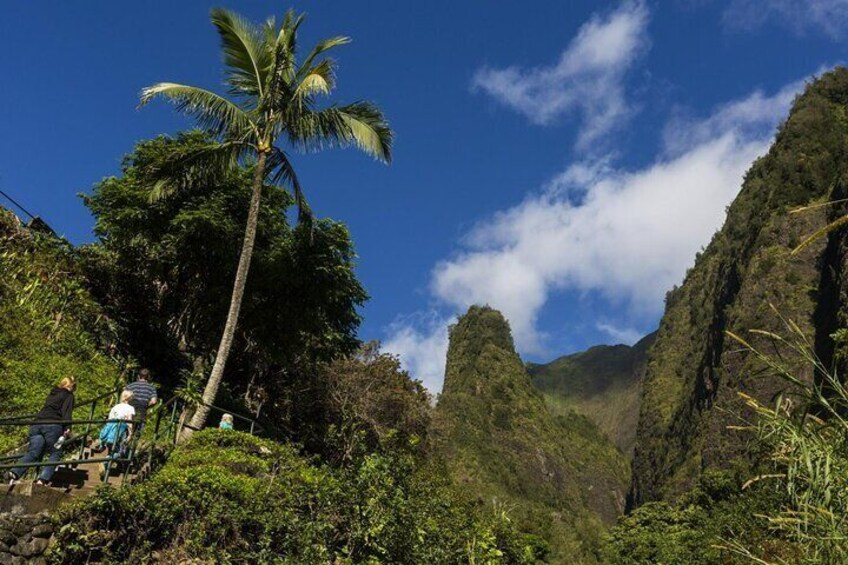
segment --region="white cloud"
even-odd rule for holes
[[[600,330],[607,334],[619,343],[630,345],[633,344],[643,337],[643,332],[640,331],[633,328],[623,328],[613,324],[607,323],[599,323],[595,326]]]
[[[759,91],[716,108],[712,114],[702,120],[675,118],[665,130],[663,150],[654,162],[633,172],[612,167],[610,159],[575,163],[551,181],[541,192],[527,197],[523,202],[480,223],[465,236],[456,255],[435,265],[430,286],[434,296],[452,312],[461,312],[471,304],[488,304],[502,311],[510,322],[518,349],[523,353],[543,351],[545,338],[536,326],[538,317],[552,293],[563,290],[598,293],[619,306],[624,318],[653,319],[661,313],[665,291],[681,281],[694,256],[724,220],[725,209],[738,192],[744,174],[754,159],[766,151],[776,125],[786,114],[794,95],[804,84],[798,80],[770,96]],[[442,372],[432,374],[443,367],[447,336],[443,326],[423,327],[399,323],[385,348],[400,354],[413,374],[426,369],[428,388],[440,390]],[[620,329],[621,324],[607,321],[596,326],[616,339],[631,342],[638,337],[632,330]]]
[[[810,30],[819,30],[833,39],[842,39],[848,29],[848,0],[732,0],[723,15],[724,24],[731,29],[747,31],[760,27],[772,19],[789,27],[797,33],[805,33]]]
[[[756,90],[746,97],[720,106],[708,118],[700,120],[689,118],[679,114],[669,121],[664,130],[664,142],[667,155],[678,155],[710,140],[719,137],[725,132],[732,131],[739,137],[753,139],[762,138],[770,132],[776,122],[776,117],[785,115],[796,95],[804,88],[805,80],[798,80],[784,86],[774,95],[768,96],[761,90]]]
[[[662,305],[665,292],[682,278],[696,251],[707,242],[724,217],[724,211],[737,192],[745,169],[766,147],[766,139],[746,139],[729,130],[672,159],[661,160],[638,172],[607,170],[583,185],[573,185],[574,172],[569,170],[540,195],[532,196],[514,208],[499,213],[473,230],[460,254],[435,266],[432,289],[440,300],[460,310],[474,303],[486,303],[503,311],[510,321],[517,344],[522,351],[539,352],[543,342],[536,328],[536,319],[552,291],[565,288],[586,291],[599,291],[609,299],[626,304],[630,309],[646,315],[655,315]],[[584,193],[581,203],[574,204],[570,195],[577,191]]]
[[[399,356],[404,367],[410,372],[412,377],[420,380],[431,392],[441,391],[448,345],[448,327],[454,317],[442,317],[433,312],[426,314],[398,320],[388,328],[390,338],[382,343],[382,349]]]
[[[523,114],[534,123],[544,125],[566,114],[579,113],[583,116],[577,147],[584,148],[620,123],[631,110],[624,96],[624,78],[632,63],[649,47],[646,32],[649,15],[643,0],[631,0],[622,3],[618,9],[603,17],[596,15],[582,26],[555,66],[526,69],[515,67],[500,69],[484,68],[477,71],[472,81],[472,88],[485,92],[506,105]]]

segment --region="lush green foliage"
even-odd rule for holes
[[[183,558],[211,559],[218,563],[500,563],[535,563],[537,548],[533,541],[516,533],[507,516],[494,514],[481,517],[446,481],[436,467],[417,467],[411,457],[373,454],[362,457],[355,464],[340,470],[319,467],[298,455],[294,449],[237,432],[208,429],[195,435],[189,444],[176,450],[166,465],[145,484],[118,491],[104,487],[96,496],[64,511],[54,560],[61,563],[98,562],[133,562],[150,556],[164,562],[176,562]]]
[[[122,377],[123,360],[111,357],[108,352],[114,352],[115,327],[85,289],[85,282],[79,271],[73,251],[69,245],[51,236],[22,228],[12,213],[0,209],[0,342],[0,404],[4,416],[31,414],[37,412],[51,388],[63,377],[72,376],[78,379],[77,402],[94,397],[117,387]],[[0,452],[18,446],[26,435],[26,429],[3,428],[0,432]],[[76,414],[85,418],[89,414]]]
[[[741,543],[756,550],[759,555],[769,559],[779,556],[790,563],[798,548],[771,532],[762,514],[774,511],[785,500],[785,496],[773,486],[759,484],[743,491],[742,477],[748,475],[727,471],[708,471],[699,478],[698,485],[675,502],[648,502],[629,515],[621,518],[618,525],[606,536],[603,549],[603,562],[612,565],[722,565],[751,563],[728,546],[733,543]]]
[[[641,380],[644,374],[648,350],[656,334],[650,334],[633,346],[619,345],[610,346],[604,345],[592,347],[586,351],[564,356],[546,364],[528,364],[528,370],[536,387],[543,392],[547,404],[558,413],[565,414],[573,410],[592,420],[626,455],[631,456],[635,444],[641,392]]]
[[[290,437],[303,444],[307,451],[321,455],[324,460],[334,465],[345,465],[368,453],[398,450],[420,454],[425,446],[431,419],[431,397],[421,383],[413,380],[403,371],[397,358],[380,352],[376,343],[368,343],[357,354],[338,358],[332,362],[319,364],[307,375],[277,383],[271,391],[271,410]]]
[[[165,136],[140,143],[124,160],[121,177],[104,178],[84,200],[96,219],[95,231],[100,241],[83,249],[88,275],[97,297],[105,304],[111,317],[125,329],[122,342],[125,349],[134,353],[169,385],[178,384],[180,370],[206,367],[218,343],[227,311],[250,196],[251,168],[235,169],[225,174],[191,183],[169,198],[150,201],[152,182],[144,170],[167,154],[205,145],[209,138],[198,131],[171,138]],[[311,226],[290,227],[287,216],[293,198],[281,189],[268,185],[260,212],[255,253],[228,379],[234,389],[244,393],[250,385],[253,398],[263,398],[262,387],[305,361],[324,360],[353,351],[358,343],[354,335],[361,319],[355,309],[367,298],[353,271],[354,250],[346,227],[330,220],[317,221]]]
[[[474,306],[451,329],[445,383],[435,414],[434,441],[436,449],[448,463],[452,475],[486,506],[494,499],[510,509],[520,527],[536,534],[551,544],[553,562],[593,562],[597,556],[599,538],[605,523],[612,523],[621,511],[628,472],[626,460],[590,420],[572,412],[557,416],[548,411],[542,396],[533,386],[523,364],[514,349],[509,326],[500,313],[487,307]]]
[[[797,324],[787,320],[784,325],[789,339],[773,332],[754,330],[744,337],[728,334],[765,368],[757,377],[782,382],[790,386],[791,394],[779,395],[766,404],[744,393],[738,393],[753,412],[748,425],[738,428],[752,432],[751,441],[764,456],[753,474],[746,465],[735,473],[707,471],[701,476],[698,487],[674,503],[656,502],[646,503],[622,520],[606,539],[605,556],[610,563],[715,563],[808,564],[823,565],[848,561],[848,448],[845,442],[848,431],[848,390],[814,352],[812,343]],[[798,376],[786,361],[788,351],[814,365],[818,379],[812,381]],[[750,337],[765,338],[784,354],[777,357],[751,344]],[[838,342],[845,332],[839,331],[833,336]]]

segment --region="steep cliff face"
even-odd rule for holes
[[[589,559],[597,548],[598,534],[620,514],[628,475],[627,464],[623,456],[592,422],[577,414],[556,415],[547,409],[543,397],[533,386],[523,363],[515,351],[508,324],[500,313],[489,308],[474,306],[451,330],[444,389],[437,406],[435,431],[436,445],[455,478],[479,496],[481,504],[491,505],[493,498],[506,507],[522,527],[547,539],[553,547],[553,561],[560,562],[571,556],[583,556]]]
[[[585,351],[561,357],[546,364],[529,364],[528,369],[534,384],[543,394],[549,407],[556,412],[562,413],[573,410],[589,418],[611,439],[628,458],[632,456],[635,442],[641,392],[641,382],[645,372],[648,350],[655,337],[653,332],[631,347],[626,345],[605,345],[595,346]]]
[[[846,256],[842,234],[822,239],[793,257],[789,251],[844,210],[844,206],[823,206],[792,214],[798,207],[845,198],[848,172],[848,71],[840,67],[812,83],[797,100],[768,153],[753,164],[734,203],[729,207],[726,222],[697,260],[681,287],[670,292],[655,343],[649,353],[640,413],[629,504],[637,505],[647,501],[672,497],[689,487],[704,468],[732,465],[735,460],[749,460],[744,437],[727,428],[746,414],[737,393],[741,391],[767,401],[784,388],[780,381],[768,376],[724,334],[726,330],[741,334],[756,329],[786,333],[781,317],[795,322],[827,364],[833,360],[832,331],[845,324],[846,299],[842,269]],[[813,378],[812,369],[797,356],[782,350],[786,362],[801,378]],[[751,335],[755,345],[774,352],[776,346],[764,336]]]

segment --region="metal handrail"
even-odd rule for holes
[[[43,425],[55,424],[56,425],[62,425],[67,427],[80,424],[101,424],[113,422],[121,422],[129,424],[137,423],[141,423],[143,420],[135,420],[107,419],[66,420],[39,420],[19,422],[6,419],[0,419],[0,427],[5,426],[20,426]]]
[[[255,433],[260,434],[265,430],[258,421],[254,419],[231,411],[212,404],[202,403],[212,409],[217,410],[223,413],[227,413],[231,415],[236,419],[246,422],[250,424],[250,434],[252,435]]]
[[[106,467],[103,482],[108,481],[112,466],[116,463],[126,463],[121,484],[125,483],[129,471],[129,467],[136,459],[136,450],[141,434],[137,432],[131,434],[129,449],[125,458],[117,457],[85,458],[84,455],[92,429],[92,425],[112,423],[123,423],[136,426],[135,430],[139,430],[146,420],[98,419],[94,418],[97,402],[116,393],[112,391],[90,400],[78,407],[91,404],[89,418],[82,420],[71,420],[53,421],[36,419],[24,420],[35,416],[19,416],[0,419],[0,427],[19,427],[50,424],[61,425],[68,427],[75,425],[86,425],[85,431],[81,436],[81,445],[77,459],[64,459],[55,466],[73,466],[83,463],[106,463]],[[176,395],[165,402],[150,409],[156,411],[156,416],[153,439],[147,451],[148,463],[152,463],[154,449],[164,439],[169,445],[175,445],[182,427],[190,427],[186,422],[178,422],[178,413],[184,408],[185,402]],[[21,453],[13,455],[0,456],[0,470],[18,467],[29,468],[39,468],[46,465],[43,461],[30,463],[3,462],[19,458]],[[250,434],[263,433],[263,427],[253,419],[230,411],[214,405],[204,403],[207,407],[223,412],[232,414],[238,420],[250,423]],[[162,421],[166,415],[170,417],[163,428]],[[183,408],[178,407],[182,402]]]
[[[88,399],[74,406],[74,410],[85,407],[89,405],[95,406],[99,401],[110,396],[120,394],[124,387],[119,387],[109,391],[90,399]],[[34,417],[38,414],[35,413],[25,415],[4,417],[0,419],[5,420],[19,420],[21,419]]]
[[[53,421],[37,420],[24,422],[7,419],[0,420],[0,426],[16,426],[49,425],[61,425],[88,424],[88,430],[82,438],[86,439],[91,424],[123,423],[129,425],[142,424],[142,420],[108,419],[69,420],[65,421]],[[106,470],[103,482],[108,481],[110,471],[113,463],[132,463],[138,438],[138,434],[131,434],[130,448],[127,456],[123,458],[119,457],[83,458],[81,455],[78,459],[62,460],[54,465],[58,466],[73,466],[83,463],[94,463],[107,462]],[[51,464],[42,461],[27,463],[19,463],[15,461],[10,463],[0,463],[0,470],[18,468],[40,468]],[[125,480],[127,475],[125,471],[123,479]],[[83,441],[83,451],[86,445]],[[8,461],[9,457],[1,459]]]
[[[118,387],[87,400],[75,406],[74,410],[90,405],[91,409],[88,418],[93,420],[97,405],[100,401],[114,395],[117,398],[123,388]],[[22,425],[19,421],[29,418],[36,418],[38,413],[26,415],[2,418],[3,421],[15,421]],[[83,456],[86,442],[90,433],[90,423],[86,428],[86,432],[81,443],[79,458]],[[1,458],[0,456],[0,460],[8,459],[11,452],[13,454],[18,452],[28,445],[28,440]]]

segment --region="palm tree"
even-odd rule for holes
[[[151,198],[163,197],[201,174],[208,174],[241,164],[251,164],[254,168],[252,191],[244,237],[227,318],[212,370],[199,406],[181,436],[184,441],[204,425],[219,388],[235,333],[253,251],[263,186],[267,183],[283,183],[292,190],[298,207],[300,220],[309,220],[310,212],[288,154],[279,145],[286,142],[288,149],[308,151],[330,146],[354,146],[384,162],[389,162],[393,134],[379,108],[367,101],[317,108],[315,99],[334,90],[336,63],[324,53],[351,41],[346,37],[333,37],[318,43],[301,62],[297,60],[297,31],[305,17],[288,10],[280,26],[272,17],[259,26],[225,9],[212,9],[211,19],[221,38],[229,98],[198,87],[172,83],[160,83],[143,89],[140,95],[140,108],[156,97],[163,97],[174,103],[178,111],[194,117],[199,125],[213,133],[215,142],[174,155],[150,172],[156,178]]]

